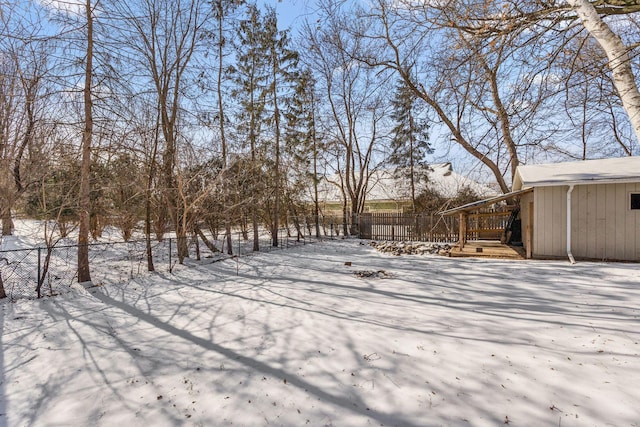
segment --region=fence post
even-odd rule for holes
[[[432,212],[430,215],[430,236],[429,238],[430,242],[434,242],[434,216]]]
[[[172,239],[170,238],[168,239],[169,245],[169,272],[172,273],[172,253],[171,255],[172,249]]]
[[[42,248],[40,247],[38,247],[38,251],[37,270],[37,286],[41,285],[40,284],[41,278],[41,252]]]

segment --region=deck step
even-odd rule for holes
[[[517,259],[521,260],[526,258],[524,248],[520,247],[511,246],[503,244],[498,241],[474,241],[466,243],[462,251],[460,251],[459,246],[455,245],[451,250],[448,256],[453,257],[469,257],[507,259]]]

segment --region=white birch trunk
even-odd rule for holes
[[[640,94],[634,76],[628,51],[621,38],[603,21],[593,5],[587,0],[567,0],[568,4],[574,9],[586,29],[596,40],[604,50],[609,60],[609,66],[612,71],[613,81],[624,108],[628,115],[636,136],[636,140],[640,144]]]

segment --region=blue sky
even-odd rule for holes
[[[284,29],[289,28],[295,31],[296,26],[299,26],[308,16],[313,16],[315,8],[316,0],[261,0],[258,4],[274,6],[278,14],[279,28]]]

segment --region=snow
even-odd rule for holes
[[[577,184],[608,183],[631,183],[640,181],[640,157],[628,157],[567,162],[533,165],[524,165],[518,166],[514,179],[513,190],[519,190],[533,187]]]
[[[75,426],[179,426],[302,426],[465,426],[530,425],[593,426],[638,426],[640,391],[639,269],[637,264],[578,263],[447,258],[434,255],[396,257],[378,252],[363,241],[342,239],[212,263],[208,260],[175,267],[172,275],[162,266],[158,272],[123,283],[105,282],[88,290],[76,285],[65,295],[52,298],[0,303],[0,334],[2,342],[0,389],[0,425]],[[385,272],[368,277],[362,271]]]

